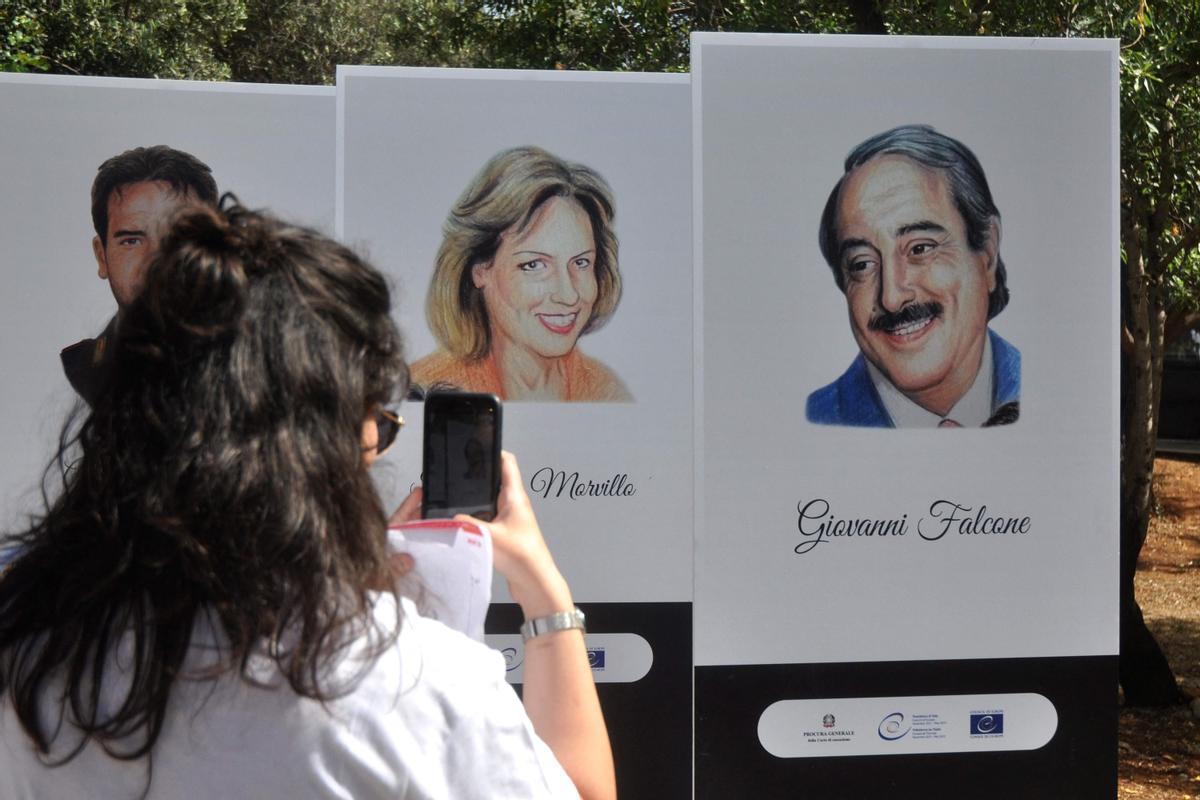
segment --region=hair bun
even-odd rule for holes
[[[244,311],[248,259],[247,234],[236,222],[236,208],[229,211],[197,204],[186,208],[177,215],[147,276],[140,303],[146,314],[147,333],[171,349],[220,336],[235,329]]]

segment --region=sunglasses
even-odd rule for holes
[[[379,408],[373,413],[378,435],[375,451],[377,456],[382,456],[393,444],[400,430],[405,423],[403,418],[394,412],[385,408]]]

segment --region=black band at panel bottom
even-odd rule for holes
[[[809,800],[860,800],[868,797],[895,800],[945,800],[952,797],[981,800],[1102,800],[1116,796],[1117,656],[697,667],[695,672],[696,750],[695,797],[699,800],[802,798]],[[768,752],[759,739],[759,721],[776,701],[871,697],[896,698],[975,695],[985,697],[1028,695],[1045,696],[1057,714],[1057,725],[1049,741],[1037,749],[814,757],[779,757]],[[822,712],[818,704],[801,704],[804,718],[797,718],[796,736],[821,736],[823,728],[838,734],[836,715]],[[963,719],[940,723],[945,726],[996,725],[996,719],[962,713]],[[888,735],[884,718],[877,732],[873,719],[864,736]],[[993,704],[1002,716],[1004,703]],[[898,734],[909,728],[891,727]]]

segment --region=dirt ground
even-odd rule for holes
[[[1137,598],[1149,626],[1162,647],[1183,689],[1194,697],[1200,697],[1200,463],[1161,458],[1155,464],[1155,490],[1158,507],[1142,552],[1136,584]],[[1173,709],[1120,709],[1118,795],[1119,800],[1200,800],[1200,723],[1186,706]]]

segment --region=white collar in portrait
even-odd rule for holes
[[[888,414],[897,428],[936,428],[945,420],[951,420],[963,427],[980,427],[992,416],[993,378],[993,356],[990,336],[985,336],[985,345],[979,371],[967,392],[958,401],[945,416],[940,416],[927,410],[915,403],[894,386],[889,379],[868,360],[867,365],[872,382]]]

